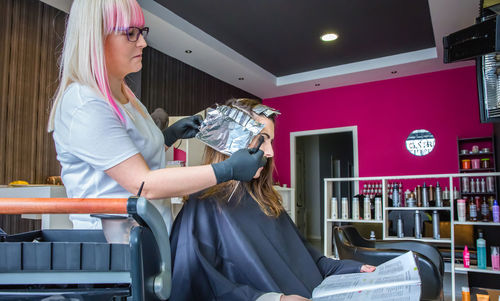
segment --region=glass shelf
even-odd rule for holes
[[[460,169],[460,172],[484,172],[491,171],[489,172],[496,170],[493,168],[481,168],[477,169]]]
[[[383,220],[362,220],[344,219],[327,219],[327,222],[341,222],[358,223],[383,223]]]
[[[463,264],[455,264],[455,270],[459,271],[470,272],[488,273],[495,274],[500,274],[500,271],[496,270],[492,270],[492,268],[491,267],[487,267],[487,269],[478,269],[477,266],[470,265],[470,268],[465,268],[464,269]]]
[[[457,225],[476,225],[493,226],[500,226],[500,223],[489,222],[475,221],[466,221],[464,222],[454,221],[454,224]]]
[[[491,152],[484,152],[482,153],[473,153],[463,154],[459,154],[459,157],[469,157],[486,156],[490,156],[494,154]]]
[[[383,239],[385,240],[410,240],[427,242],[440,243],[451,243],[451,239],[450,238],[436,239],[429,237],[418,238],[412,237],[405,237],[399,238],[396,236],[388,236]]]
[[[407,210],[411,211],[420,210],[446,210],[448,211],[452,209],[449,207],[386,207],[385,209],[386,211],[393,210]]]

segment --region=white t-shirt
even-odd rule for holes
[[[151,170],[165,168],[165,154],[164,137],[147,112],[146,108],[137,100],[138,104],[146,114],[146,119],[140,114],[130,102],[124,105],[117,103],[126,122],[122,122],[107,100],[91,88],[73,82],[66,90],[55,113],[53,137],[57,153],[57,157],[62,167],[61,176],[69,198],[127,198],[132,195],[104,172],[139,152],[143,157]],[[100,220],[86,215],[79,214],[70,216],[75,228],[92,228],[97,229],[101,228]]]

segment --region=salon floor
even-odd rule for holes
[[[451,269],[449,263],[445,263],[445,273],[443,281],[443,287],[444,301],[452,301],[451,280]],[[461,288],[464,286],[468,286],[466,274],[461,274],[455,273],[455,294],[456,298],[455,301],[461,300]],[[321,240],[315,239],[308,239],[308,242],[319,251],[323,251],[323,245]]]

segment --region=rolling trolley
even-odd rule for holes
[[[119,214],[128,213],[140,224],[131,230],[129,244],[108,244],[101,230],[42,230],[10,235],[0,231],[0,300],[123,300],[146,301],[166,300],[170,297],[171,283],[171,265],[169,235],[163,219],[156,207],[142,197],[131,197],[127,199],[82,199],[60,198],[0,198],[0,214],[15,214],[108,213]]]

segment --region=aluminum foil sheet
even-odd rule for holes
[[[237,108],[221,105],[214,109],[209,109],[205,119],[200,126],[200,130],[196,135],[197,139],[223,154],[230,155],[239,150],[248,147],[254,137],[260,133],[264,127],[264,125],[256,121],[246,112]]]
[[[260,104],[251,109],[253,110],[252,111],[259,115],[264,115],[269,118],[269,117],[273,115],[277,115],[281,114],[279,111],[269,107],[265,105]]]

